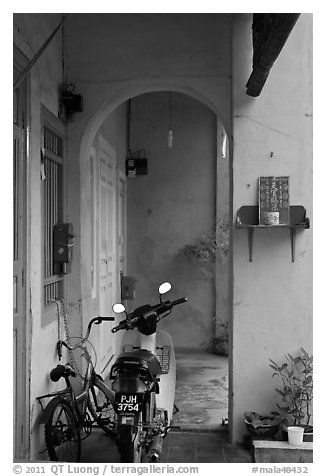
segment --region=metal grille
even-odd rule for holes
[[[63,287],[61,270],[57,269],[57,265],[53,261],[53,229],[54,225],[62,221],[63,209],[62,193],[63,173],[62,157],[63,153],[63,139],[45,126],[44,129],[44,155],[43,159],[44,163],[44,195],[43,199],[44,207],[44,276],[45,280],[44,287],[44,302],[46,306],[54,300],[59,299],[64,296],[62,296]]]
[[[47,151],[51,152],[57,156],[61,158],[63,157],[63,138],[58,135],[46,126],[44,126],[44,147]]]
[[[47,282],[45,285],[44,290],[44,299],[45,305],[49,305],[52,302],[61,298],[63,294],[63,286],[62,277],[58,277],[53,278],[55,279],[51,282]]]
[[[160,348],[158,346],[156,350],[157,352],[157,356],[160,361],[161,366],[162,370],[162,374],[166,374],[169,372],[170,366],[170,346],[164,346]]]

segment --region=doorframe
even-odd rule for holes
[[[31,231],[30,222],[30,160],[31,156],[30,151],[31,121],[31,79],[29,73],[23,83],[25,90],[25,115],[24,119],[25,123],[25,132],[23,138],[24,156],[23,177],[25,185],[22,192],[23,208],[23,223],[22,227],[23,237],[23,252],[24,286],[22,291],[22,313],[25,317],[23,328],[23,347],[22,351],[23,359],[22,363],[23,375],[16,377],[22,386],[23,396],[23,405],[21,423],[21,436],[18,440],[16,433],[17,425],[14,429],[14,435],[13,444],[14,446],[13,457],[19,460],[28,460],[30,455],[30,428],[31,424],[30,415],[30,398],[31,364],[31,328],[30,305],[30,272],[30,247],[31,239],[30,235]],[[14,44],[13,49],[13,64],[21,73],[28,63],[28,59]]]

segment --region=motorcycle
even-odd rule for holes
[[[171,283],[165,282],[159,286],[159,303],[153,306],[148,304],[139,307],[132,312],[128,314],[123,304],[116,304],[112,307],[115,313],[125,313],[127,317],[112,329],[113,333],[123,330],[127,330],[122,341],[122,352],[117,358],[110,371],[110,377],[115,395],[114,407],[117,417],[117,443],[121,458],[121,462],[158,462],[161,456],[163,440],[171,426],[174,407],[176,372],[175,356],[171,337],[167,332],[157,329],[158,322],[172,312],[173,307],[187,301],[186,297],[171,301],[163,301],[161,296],[171,290]]]

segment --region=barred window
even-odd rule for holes
[[[43,124],[43,131],[42,166],[43,190],[43,211],[44,249],[43,253],[44,279],[44,305],[47,306],[57,299],[63,298],[64,284],[64,277],[61,263],[53,262],[53,229],[56,224],[62,223],[63,219],[63,160],[64,156],[63,151],[64,142],[62,134],[47,124]]]

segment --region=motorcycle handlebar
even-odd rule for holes
[[[152,306],[151,310],[147,310],[144,316],[148,315],[152,315],[153,312],[160,315],[171,310],[174,306],[178,305],[187,301],[187,297],[183,297],[171,302],[169,301],[158,305]],[[120,330],[133,328],[136,327],[139,320],[142,316],[138,316],[132,319],[126,319],[120,322],[120,324],[112,329],[110,332],[115,333]]]
[[[183,298],[180,298],[172,302],[172,306],[173,306],[183,303],[187,301],[187,298],[185,297],[181,297]]]
[[[116,332],[123,329],[127,329],[127,320],[122,320],[124,321],[121,321],[119,325],[111,329],[112,334],[113,333],[117,333]]]
[[[170,310],[175,306],[179,304],[183,303],[187,301],[187,298],[183,297],[184,298],[181,298],[171,302],[169,301],[166,302],[161,304],[160,306],[156,307],[155,312],[159,315],[160,315]]]

